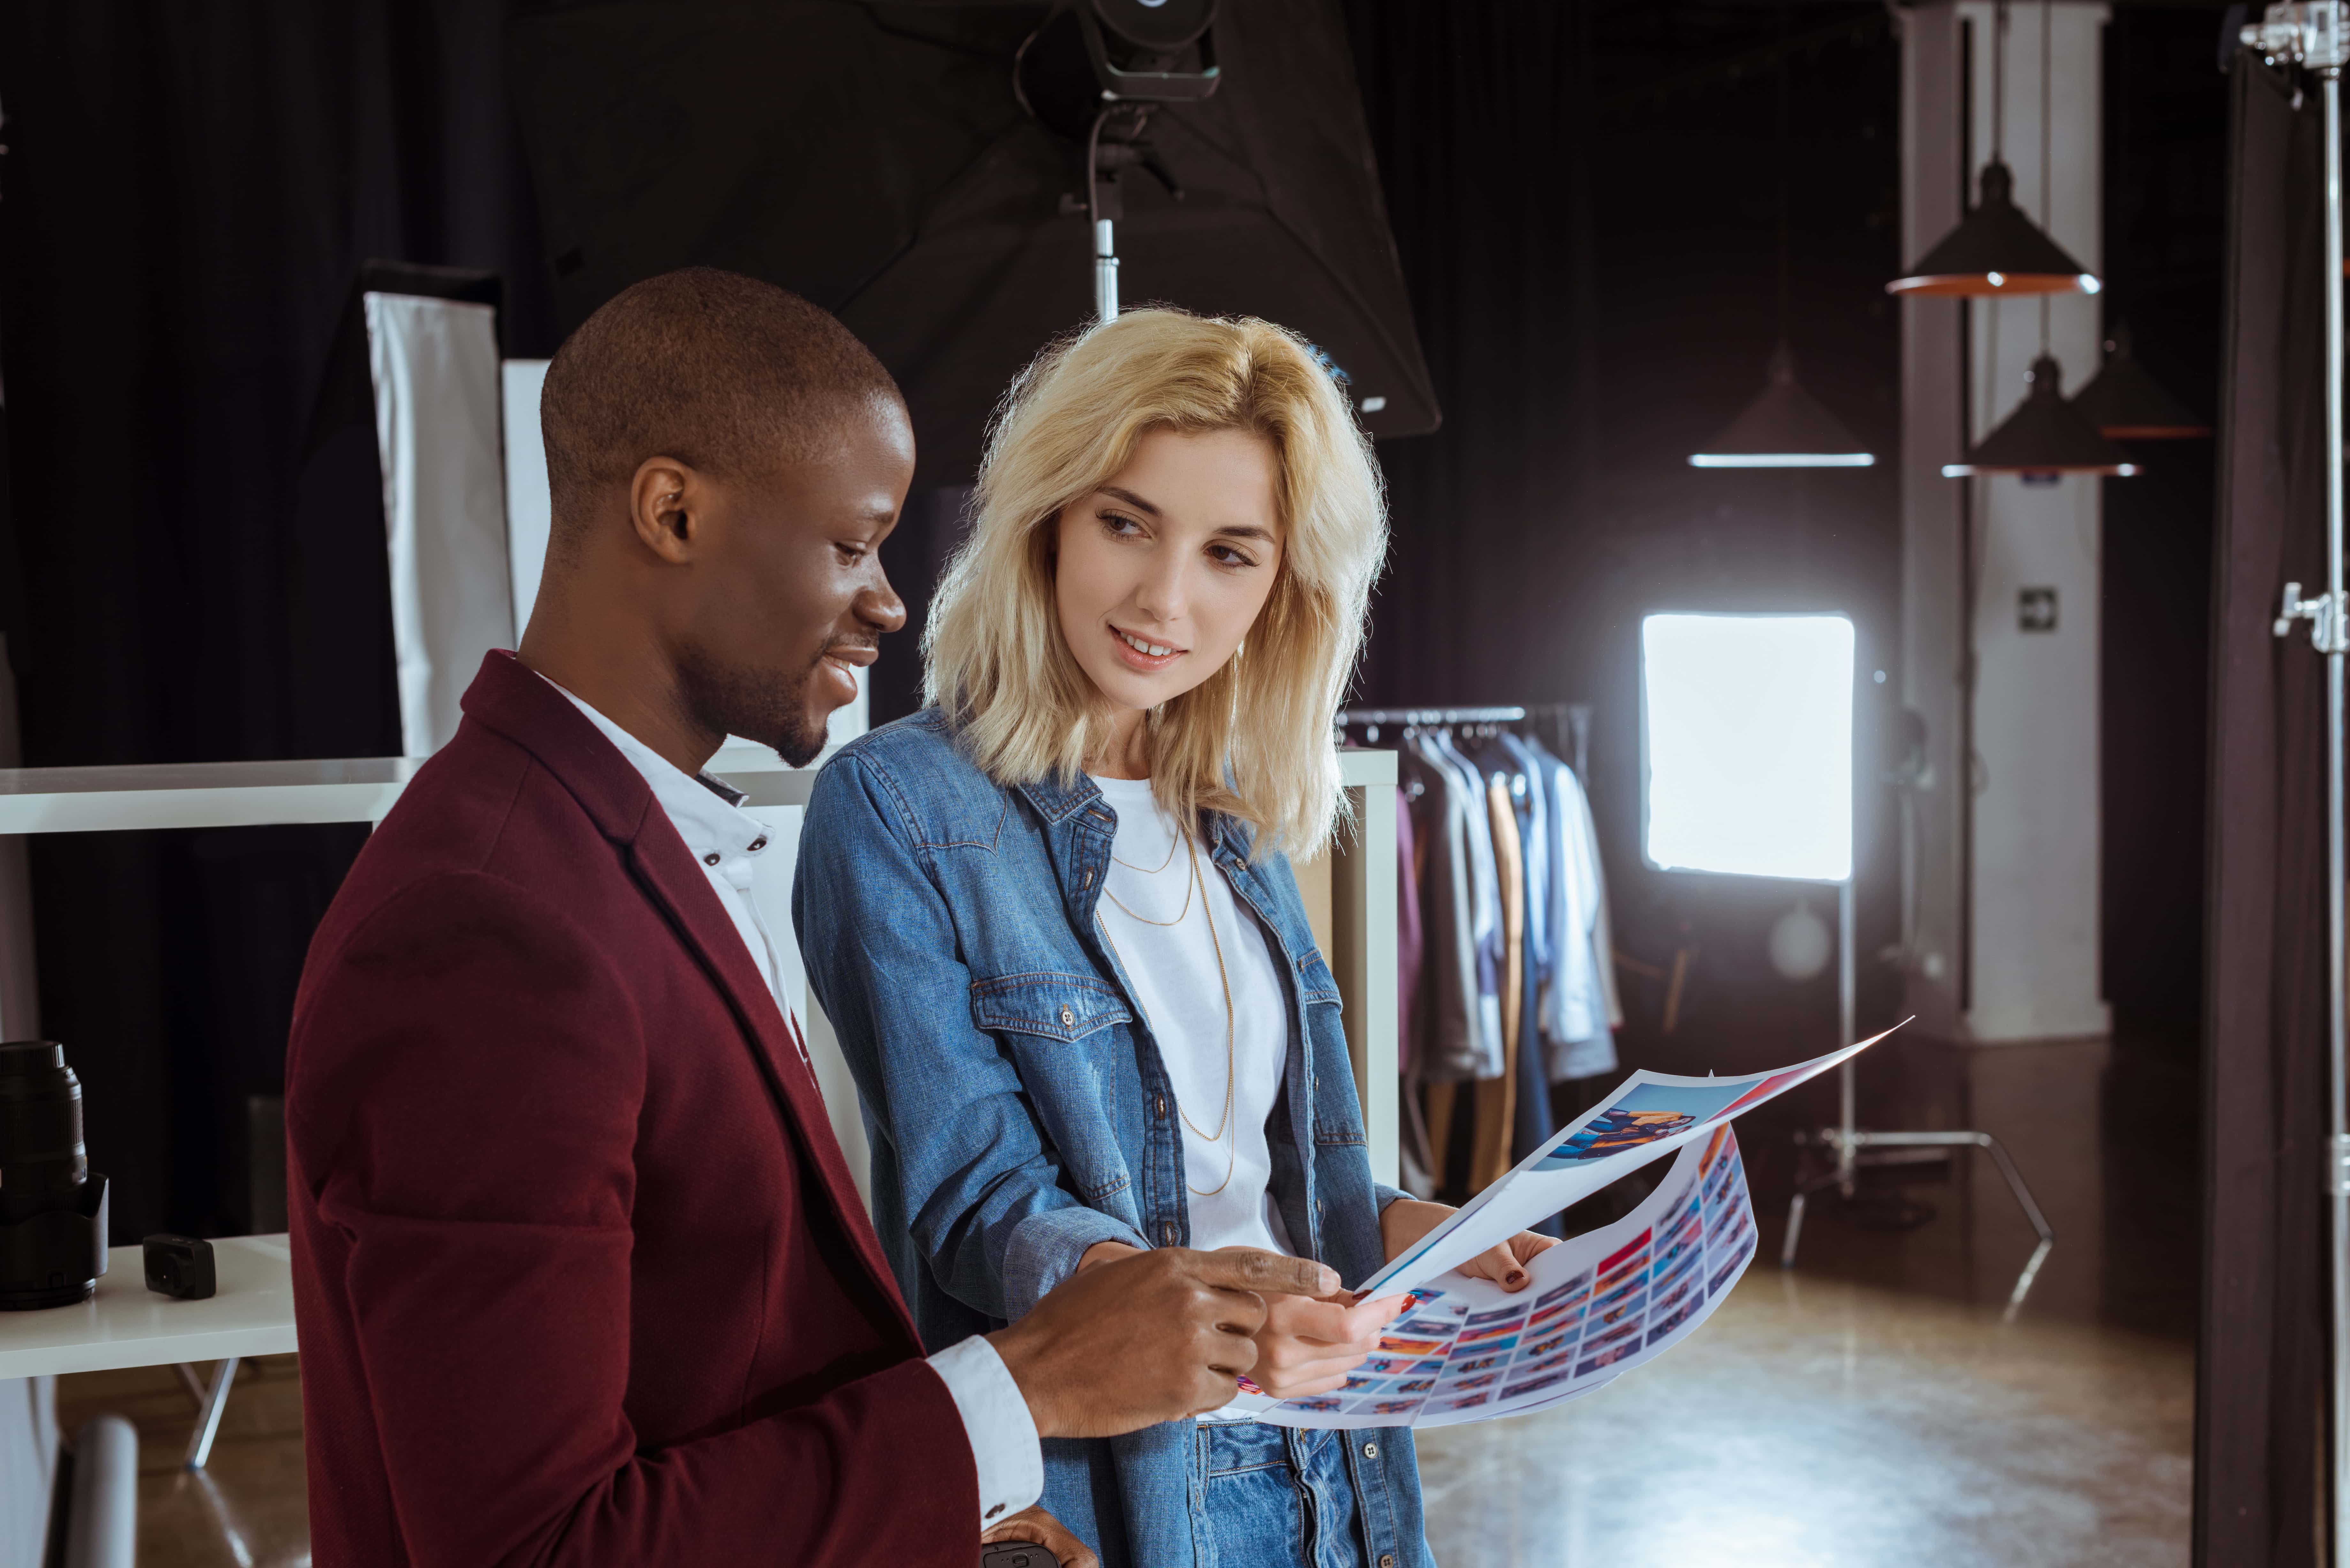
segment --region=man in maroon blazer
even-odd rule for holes
[[[1316,1263],[1263,1254],[1148,1253],[1068,1281],[1021,1323],[924,1358],[835,1141],[798,1029],[778,999],[776,947],[746,893],[765,832],[699,770],[730,732],[808,762],[880,637],[905,618],[877,559],[911,477],[912,443],[902,403],[881,367],[829,316],[768,285],[701,268],[640,283],[589,318],[551,366],[542,406],[556,515],[546,575],[520,652],[486,657],[453,741],[424,766],[359,857],[311,946],[287,1062],[292,1220],[315,1560],[340,1564],[973,1564],[983,1530],[1010,1530],[1076,1559],[1084,1550],[1039,1513],[1039,1437],[1109,1435],[1219,1406],[1250,1365],[1264,1291],[1327,1294],[1337,1282]]]

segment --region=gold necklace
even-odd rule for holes
[[[1228,970],[1202,889],[1202,909],[1207,917],[1212,950],[1217,961],[1227,1020],[1227,1085],[1222,1114],[1217,1132],[1213,1136],[1197,1127],[1183,1112],[1179,1096],[1177,1105],[1179,1117],[1187,1128],[1211,1144],[1222,1140],[1230,1127],[1236,1085],[1236,1017],[1230,992]],[[1236,1169],[1237,1137],[1235,1131],[1228,1153],[1227,1173],[1214,1189],[1202,1189],[1191,1187],[1186,1175],[1185,1185],[1196,1196],[1213,1196],[1226,1189]],[[1123,967],[1123,953],[1097,912],[1097,922],[1113,954]],[[1203,880],[1194,846],[1191,859],[1193,887],[1199,888]]]
[[[1169,920],[1156,920],[1143,917],[1109,891],[1107,877],[1104,881],[1103,895],[1130,918],[1142,924],[1165,928],[1180,925],[1188,914],[1197,885],[1196,851],[1193,852],[1193,878],[1187,882],[1184,903],[1177,916]],[[1119,865],[1129,865],[1129,868],[1140,869],[1120,860]],[[1186,835],[1181,842],[1188,844],[1190,839]],[[1170,863],[1175,847],[1170,846]]]
[[[1170,844],[1169,853],[1159,868],[1148,869],[1118,857],[1113,847],[1110,857],[1118,864],[1149,876],[1162,874],[1171,864],[1174,854],[1188,838],[1188,835],[1179,835]]]

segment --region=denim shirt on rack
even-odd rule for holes
[[[1020,1318],[1104,1240],[1142,1248],[1189,1243],[1183,1147],[1159,1048],[1095,919],[1117,819],[1088,778],[998,787],[962,753],[941,713],[928,709],[846,745],[816,779],[800,844],[793,906],[810,983],[856,1078],[872,1145],[872,1218],[926,1345],[936,1348]],[[1384,1264],[1378,1213],[1400,1192],[1374,1183],[1334,978],[1315,945],[1287,861],[1274,855],[1252,862],[1246,827],[1211,815],[1203,846],[1263,930],[1289,990],[1291,1030],[1282,1091],[1268,1128],[1274,1196],[1293,1244],[1357,1284]],[[1098,1550],[1106,1568],[1191,1563],[1204,1486],[1189,1420],[1107,1440],[1046,1440],[1045,1505]],[[1353,1433],[1346,1453],[1369,1538],[1367,1562],[1387,1568],[1427,1568],[1416,1464],[1408,1430]]]

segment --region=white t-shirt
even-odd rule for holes
[[[1237,1244],[1294,1254],[1285,1228],[1268,1189],[1270,1158],[1265,1128],[1281,1087],[1290,1034],[1288,1002],[1265,938],[1202,846],[1199,847],[1200,887],[1192,886],[1191,854],[1146,781],[1093,777],[1118,822],[1098,914],[1153,1034],[1174,1090],[1185,1160],[1191,1248],[1206,1251]],[[1247,1418],[1253,1412],[1224,1409],[1201,1417],[1204,1420]],[[1227,1074],[1225,985],[1230,984],[1232,1046]],[[1229,1075],[1232,1103],[1228,1118],[1223,1112]]]
[[[1288,1002],[1266,940],[1253,917],[1242,907],[1203,846],[1198,847],[1201,888],[1192,889],[1191,856],[1171,818],[1153,798],[1149,781],[1094,778],[1118,821],[1099,915],[1158,1044],[1182,1116],[1191,1247],[1202,1250],[1243,1245],[1291,1252],[1286,1232],[1267,1189],[1271,1164],[1264,1127],[1281,1087],[1289,1040]],[[1225,987],[1232,1002],[1231,1112],[1224,1117],[1227,1073]]]

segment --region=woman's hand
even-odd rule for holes
[[[1349,1293],[1319,1299],[1279,1294],[1263,1297],[1267,1316],[1253,1335],[1259,1355],[1249,1379],[1266,1394],[1282,1398],[1305,1397],[1334,1390],[1377,1348],[1381,1330],[1403,1312],[1406,1297],[1397,1295],[1356,1303]],[[1117,1241],[1103,1241],[1089,1248],[1080,1260],[1078,1272],[1135,1253],[1137,1250]]]
[[[1281,1398],[1305,1397],[1336,1390],[1378,1347],[1381,1331],[1403,1312],[1408,1298],[1398,1295],[1354,1303],[1349,1293],[1319,1300],[1295,1296],[1269,1297],[1265,1320],[1253,1335],[1259,1357],[1249,1376],[1264,1393]]]
[[[1532,1281],[1523,1265],[1558,1240],[1532,1232],[1523,1232],[1457,1266],[1461,1273],[1487,1280],[1512,1293],[1523,1291]],[[1393,1200],[1381,1213],[1380,1223],[1386,1258],[1391,1262],[1457,1211],[1450,1206],[1406,1198]]]

